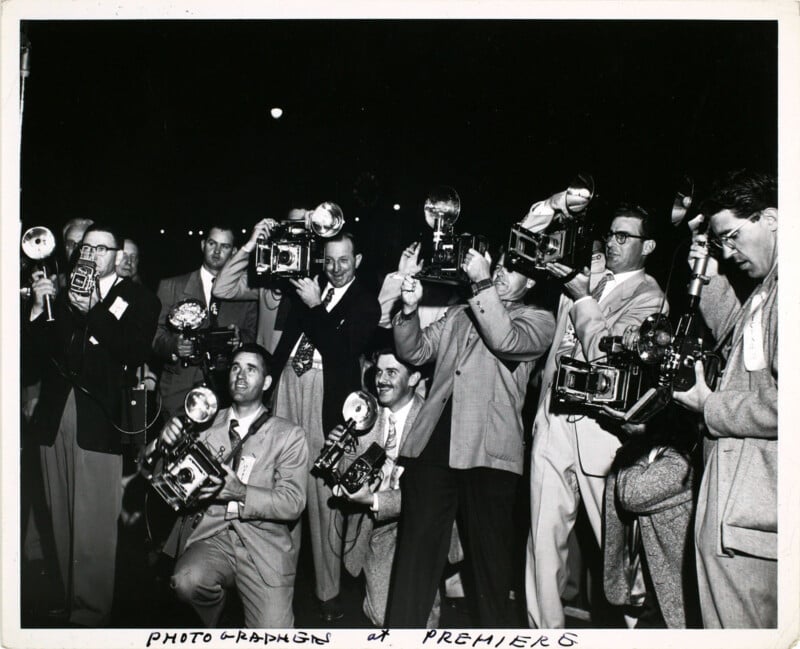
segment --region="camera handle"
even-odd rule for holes
[[[52,303],[50,295],[45,295],[44,298],[46,318],[46,322],[53,322],[54,320],[52,309]],[[41,264],[38,269],[47,277],[47,269],[45,265]]]

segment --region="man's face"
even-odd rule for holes
[[[535,281],[518,272],[507,269],[504,265],[504,254],[500,259],[494,271],[492,279],[498,294],[502,301],[518,301],[522,299],[527,291],[535,285]]]
[[[628,237],[624,244],[618,243],[614,237],[610,237],[606,242],[605,250],[606,254],[606,268],[616,274],[640,269],[644,267],[647,256],[650,251],[650,244],[646,245],[646,240],[632,237]],[[613,219],[610,229],[611,232],[625,233],[631,235],[642,236],[642,221],[636,217],[619,216]]]
[[[235,251],[234,243],[234,236],[232,232],[228,230],[222,230],[218,228],[212,228],[207,237],[201,243],[201,249],[203,252],[203,265],[207,270],[215,275],[220,270]]]
[[[234,357],[229,374],[229,390],[233,402],[240,405],[248,405],[260,400],[263,392],[269,387],[271,378],[266,374],[262,359],[258,354],[251,352],[240,352]]]
[[[116,270],[117,274],[123,277],[134,277],[138,274],[139,252],[137,244],[130,239],[126,239],[124,243],[122,254],[120,260],[117,265]]]
[[[65,253],[68,260],[70,259],[75,249],[78,247],[82,240],[88,225],[72,225],[66,232],[64,238]]]
[[[114,249],[116,245],[114,237],[110,233],[101,231],[92,231],[87,233],[84,237],[81,245],[99,246],[103,246],[108,249],[105,253],[95,250],[95,261],[98,278],[106,277],[115,271],[117,261],[122,259],[122,251]]]
[[[711,230],[716,237],[722,237],[726,244],[721,247],[723,258],[730,261],[751,278],[760,279],[766,276],[774,264],[777,252],[777,210],[769,208],[747,219],[738,218],[731,210],[725,209],[713,215],[710,221]]]
[[[415,388],[421,378],[418,372],[411,373],[393,354],[382,354],[378,357],[376,365],[375,382],[379,403],[383,406],[394,410],[406,404],[413,396]]]
[[[353,244],[349,239],[345,238],[344,239],[335,241],[329,241],[325,246],[324,270],[328,279],[333,286],[337,288],[341,288],[347,284],[354,278],[355,272],[361,261],[361,254],[353,255]]]

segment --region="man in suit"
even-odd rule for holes
[[[348,516],[344,561],[345,566],[354,577],[364,572],[366,592],[362,610],[376,627],[383,627],[389,586],[397,539],[397,527],[401,509],[401,496],[399,481],[403,469],[397,465],[398,450],[404,438],[412,428],[424,401],[416,389],[421,379],[421,373],[417,368],[399,360],[390,346],[376,351],[373,356],[375,367],[375,387],[381,407],[374,427],[358,438],[358,446],[354,454],[347,453],[343,461],[342,472],[374,442],[385,448],[386,458],[380,477],[372,484],[366,484],[358,491],[352,494],[338,486],[333,490],[353,503],[361,506],[360,510]],[[343,429],[340,425],[330,434],[329,441],[337,441]],[[438,620],[438,606],[433,607],[431,626],[435,627]]]
[[[695,532],[697,564],[703,625],[707,628],[774,628],[777,624],[777,549],[778,361],[777,357],[778,283],[777,235],[778,231],[777,181],[771,176],[745,170],[728,175],[713,188],[701,209],[710,222],[710,242],[726,264],[759,283],[742,303],[726,275],[721,274],[717,259],[709,258],[705,275],[711,279],[701,295],[700,311],[718,341],[725,343],[727,361],[716,390],[712,392],[706,384],[702,362],[696,363],[696,385],[688,391],[673,394],[676,401],[690,410],[701,414],[706,425],[704,444],[705,467],[698,498]],[[704,235],[695,232],[689,260],[709,257]]]
[[[399,463],[406,468],[401,484],[403,506],[386,623],[393,627],[422,627],[426,624],[447,558],[453,524],[457,516],[471,583],[466,595],[475,597],[479,627],[513,627],[507,611],[512,578],[513,507],[518,480],[523,470],[523,434],[521,412],[529,377],[535,360],[545,352],[552,340],[555,319],[549,311],[522,303],[535,281],[503,267],[502,259],[492,275],[488,259],[471,249],[461,265],[471,282],[472,294],[467,305],[452,306],[443,317],[422,330],[417,308],[423,293],[420,282],[407,275],[401,288],[402,309],[393,319],[395,345],[400,358],[415,365],[436,361],[431,389],[413,427],[401,442]]]
[[[656,244],[652,237],[647,213],[640,207],[622,206],[616,210],[605,240],[606,272],[599,282],[560,263],[551,263],[546,267],[552,275],[565,281],[556,319],[555,341],[546,360],[537,412],[534,423],[531,468],[531,528],[527,548],[526,589],[529,623],[536,628],[561,628],[565,624],[561,597],[566,581],[567,541],[582,500],[597,542],[601,542],[603,498],[605,479],[620,444],[614,422],[604,423],[592,417],[553,412],[551,394],[557,371],[557,361],[562,355],[591,361],[605,355],[598,347],[602,336],[621,335],[629,325],[638,325],[648,316],[666,308],[663,293],[654,279],[645,273],[643,266]],[[565,210],[563,192],[533,207],[530,217],[538,218],[557,209]]]
[[[55,547],[71,624],[97,627],[108,623],[114,589],[117,529],[122,497],[122,447],[119,426],[124,389],[135,383],[131,370],[145,361],[156,326],[159,308],[157,297],[143,286],[116,275],[115,264],[121,253],[122,241],[110,228],[96,224],[87,229],[80,247],[82,257],[95,259],[96,279],[87,296],[71,288],[56,292],[55,277],[41,277],[33,284],[34,302],[30,314],[30,334],[43,348],[41,397],[33,416],[32,427],[38,437],[46,498],[55,537]],[[54,299],[54,321],[48,323],[43,313],[45,295]]]
[[[270,417],[262,403],[263,393],[271,384],[270,357],[264,348],[253,342],[239,348],[234,355],[229,374],[228,388],[233,402],[231,407],[218,412],[210,428],[201,434],[200,441],[226,457],[233,453],[230,464],[224,464],[225,478],[211,476],[199,490],[201,502],[207,505],[197,514],[188,516],[182,524],[188,535],[175,567],[171,583],[180,599],[191,604],[206,627],[216,626],[225,604],[228,590],[235,585],[243,606],[245,626],[249,628],[291,628],[293,624],[292,600],[300,541],[299,518],[305,506],[308,454],[304,431],[299,426],[278,417]],[[174,417],[162,430],[161,441],[172,446],[182,435],[182,422]]]
[[[169,418],[182,412],[184,398],[190,389],[203,380],[203,372],[198,365],[183,366],[182,361],[195,353],[195,343],[169,327],[167,319],[170,310],[177,302],[189,298],[198,299],[208,310],[208,314],[201,326],[217,328],[226,327],[235,331],[236,335],[232,343],[232,350],[241,342],[253,342],[256,325],[256,307],[254,301],[225,301],[212,299],[212,287],[220,270],[235,251],[234,234],[230,227],[219,225],[210,226],[206,238],[201,241],[203,260],[200,268],[190,273],[162,280],[159,285],[157,293],[162,304],[157,333],[153,341],[153,351],[164,363],[159,386],[163,410]],[[224,393],[224,385],[227,378],[227,367],[223,366],[217,371],[212,371],[210,380],[219,382],[220,386],[213,386],[219,393]]]
[[[309,448],[309,470],[322,449],[327,433],[342,421],[341,409],[348,393],[361,388],[361,369],[359,359],[377,326],[380,315],[378,300],[354,276],[362,258],[352,234],[341,233],[326,241],[324,249],[324,277],[315,279],[305,278],[289,280],[295,291],[287,296],[292,302],[284,331],[275,353],[274,376],[280,376],[275,399],[275,413],[297,423],[306,431]],[[341,618],[342,614],[338,600],[343,539],[343,522],[341,512],[329,503],[333,493],[324,480],[308,475],[308,516],[316,580],[316,594],[321,603],[321,616],[326,622]]]

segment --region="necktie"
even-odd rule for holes
[[[312,366],[314,347],[304,332],[299,343],[293,360],[292,361],[292,366],[297,376],[299,377],[306,373]],[[333,296],[333,288],[329,288],[322,301],[323,307],[327,307]]]
[[[241,457],[241,446],[239,446],[241,438],[237,430],[239,421],[235,419],[230,419],[229,438],[232,452],[235,448],[236,449],[231,460],[231,467],[234,472],[237,471],[239,462]]]
[[[218,323],[217,318],[219,311],[219,301],[213,295],[213,288],[216,278],[217,277],[211,277],[211,291],[212,291],[208,306],[208,310],[209,326],[212,328],[216,328]]]
[[[599,302],[602,296],[607,283],[610,281],[613,281],[613,273],[610,271],[605,271],[603,275],[600,279],[597,285],[592,289],[591,294],[594,299]]]
[[[388,482],[391,478],[394,466],[396,462],[397,450],[397,440],[396,421],[393,414],[389,411],[387,422],[387,432],[384,447],[386,458],[381,471],[382,476],[381,485],[381,489],[388,489]]]

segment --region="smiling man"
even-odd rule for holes
[[[219,411],[209,429],[201,434],[200,441],[226,458],[238,448],[224,468],[225,478],[210,476],[207,484],[200,488],[202,510],[190,514],[176,526],[175,534],[188,535],[175,567],[171,584],[180,599],[192,605],[206,627],[215,627],[224,608],[229,588],[236,587],[244,610],[244,625],[248,628],[289,628],[293,626],[292,602],[301,531],[298,520],[305,506],[308,451],[304,433],[300,427],[278,417],[270,417],[262,402],[262,395],[270,386],[271,358],[263,347],[248,342],[235,353],[229,373],[228,386],[232,402],[231,408]],[[174,445],[184,434],[181,419],[173,418],[160,434],[165,445]]]
[[[712,393],[705,381],[701,362],[696,365],[697,381],[690,391],[674,393],[675,401],[702,415],[707,430],[704,445],[705,468],[699,493],[695,533],[702,618],[705,628],[766,628],[777,626],[777,537],[778,361],[777,357],[778,231],[777,183],[773,176],[746,171],[732,173],[715,186],[701,208],[710,221],[709,241],[724,265],[760,282],[742,304],[725,275],[719,273],[717,260],[709,257],[706,275],[711,278],[701,297],[700,310],[716,339],[725,343],[726,364],[717,389]],[[709,256],[703,235],[695,233],[689,261]]]
[[[295,290],[288,295],[292,302],[286,324],[275,352],[275,375],[280,377],[275,398],[275,413],[302,426],[307,433],[311,464],[323,448],[326,434],[342,421],[341,408],[348,394],[361,387],[360,355],[367,345],[378,324],[380,309],[377,299],[355,277],[362,258],[353,234],[341,233],[324,244],[324,276],[313,279],[307,277],[289,280]],[[339,602],[342,547],[342,516],[338,509],[330,505],[332,490],[324,481],[308,474],[308,516],[316,581],[316,594],[321,603],[321,618],[327,622],[343,617]]]
[[[651,235],[649,215],[641,207],[624,205],[617,208],[605,239],[606,273],[597,281],[560,263],[551,263],[546,267],[553,276],[565,282],[556,320],[555,340],[545,364],[538,408],[534,423],[531,468],[531,528],[527,548],[526,591],[529,623],[536,628],[560,628],[565,625],[561,597],[566,581],[567,541],[582,501],[597,542],[601,544],[603,496],[606,478],[620,442],[610,424],[585,416],[552,412],[551,396],[561,355],[590,361],[604,357],[598,346],[601,337],[622,334],[628,325],[639,325],[647,316],[666,308],[663,293],[654,279],[645,273],[644,266],[656,244]],[[564,200],[563,193],[536,205],[532,212],[559,209]]]
[[[345,455],[339,471],[344,472],[355,459],[374,442],[384,448],[387,458],[382,468],[380,478],[353,494],[343,492],[345,498],[362,507],[348,517],[346,547],[344,563],[350,573],[357,577],[363,570],[366,592],[362,609],[376,627],[383,627],[389,587],[397,540],[397,530],[402,501],[399,483],[402,470],[397,464],[398,449],[413,427],[424,400],[415,390],[422,377],[418,368],[398,360],[392,347],[381,348],[372,355],[375,365],[375,387],[381,407],[374,427],[358,438],[358,449]],[[435,628],[438,617],[438,605],[428,622]],[[338,439],[344,429],[340,425],[328,439]]]

